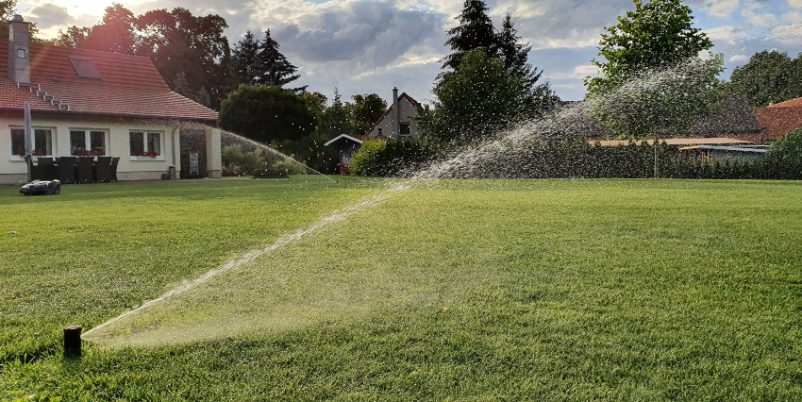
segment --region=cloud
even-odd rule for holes
[[[727,60],[730,63],[742,63],[747,61],[751,58],[749,56],[741,54],[737,54],[729,57]]]
[[[315,10],[319,12],[296,15],[290,23],[275,30],[275,36],[284,47],[294,49],[294,53],[304,60],[315,62],[336,61],[349,61],[353,64],[370,68],[385,65],[397,59],[415,46],[441,34],[442,19],[433,13],[413,10],[399,10],[389,3],[368,1],[350,1]]]
[[[798,45],[800,40],[802,37],[802,24],[791,24],[789,25],[783,25],[773,28],[771,34],[769,38],[786,45]]]
[[[309,84],[311,89],[331,95],[336,85],[346,99],[355,93],[374,92],[388,98],[390,89],[395,85],[422,101],[429,97],[433,81],[440,71],[440,59],[448,53],[445,31],[457,23],[455,19],[464,5],[462,0],[193,0],[127,0],[123,3],[137,14],[153,9],[187,7],[196,15],[214,13],[223,16],[229,24],[226,34],[232,43],[238,41],[247,29],[259,34],[269,26],[290,61],[302,68],[302,84]],[[580,99],[584,96],[583,77],[594,74],[590,62],[597,54],[597,46],[603,28],[616,24],[616,18],[633,8],[632,0],[486,0],[497,28],[505,14],[510,13],[522,38],[533,46],[530,62],[544,71],[543,77],[564,99]],[[697,18],[695,24],[703,28],[715,43],[715,51],[723,53],[729,71],[757,51],[775,48],[795,55],[801,51],[802,0],[687,0]],[[31,20],[38,23],[42,37],[52,37],[67,24],[90,26],[98,21],[102,10],[91,16],[85,14],[89,4],[80,0],[20,0],[18,8]]]
[[[44,3],[36,6],[27,12],[27,16],[29,20],[34,21],[40,29],[47,29],[56,26],[63,26],[71,24],[74,22],[74,17],[68,13],[67,8],[48,3]]]
[[[731,15],[740,5],[740,0],[704,0],[704,9],[710,14],[719,17],[726,17]]]

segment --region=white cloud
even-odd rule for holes
[[[740,0],[706,0],[704,3],[705,10],[712,15],[720,17],[726,17],[731,15],[740,5]]]
[[[790,6],[794,8],[798,8],[802,9],[802,0],[788,0],[789,7]]]
[[[727,59],[728,62],[733,63],[741,63],[749,60],[750,57],[746,55],[740,54],[736,54],[731,56]]]
[[[789,12],[783,15],[783,19],[784,21],[792,24],[797,23],[802,23],[802,13],[798,12]]]
[[[778,26],[772,29],[771,34],[769,38],[786,45],[799,45],[800,39],[802,36],[802,24],[790,24],[788,25],[784,25]]]

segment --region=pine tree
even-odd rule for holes
[[[232,73],[235,83],[234,88],[239,84],[256,84],[256,73],[255,69],[257,61],[257,57],[259,50],[259,44],[251,31],[247,31],[242,39],[236,43],[232,53]]]
[[[482,48],[489,55],[494,55],[497,51],[497,37],[491,20],[487,13],[487,6],[483,0],[466,0],[461,15],[456,18],[460,21],[459,25],[446,32],[451,36],[446,43],[454,52],[446,57],[444,60],[443,68],[458,69],[460,65],[465,53],[475,49]]]
[[[519,43],[520,38],[511,20],[511,16],[507,14],[504,20],[502,30],[498,36],[498,52],[504,61],[506,69],[511,73],[532,80],[533,83],[539,79],[541,74],[528,63],[528,55],[531,50],[531,46],[527,43]]]
[[[265,38],[261,44],[257,62],[258,76],[259,83],[263,85],[278,86],[283,86],[298,79],[300,76],[297,72],[297,67],[290,63],[286,58],[279,50],[279,45],[272,37],[269,28],[265,33]],[[304,87],[297,89],[306,89]]]
[[[526,95],[522,98],[529,108],[540,111],[549,111],[559,102],[559,98],[552,91],[547,83],[538,83],[543,72],[528,63],[528,57],[531,47],[528,43],[520,43],[520,38],[508,13],[504,20],[501,31],[497,37],[498,56],[503,60],[506,71],[511,75],[520,78]]]

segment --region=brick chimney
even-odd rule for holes
[[[31,83],[30,74],[30,59],[29,52],[30,24],[24,21],[21,15],[15,15],[9,25],[8,68],[8,74],[10,79],[18,83],[23,83],[27,84]]]

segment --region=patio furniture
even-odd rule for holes
[[[94,182],[93,167],[93,158],[87,157],[79,157],[78,160],[78,183],[89,183]]]
[[[73,183],[77,182],[76,168],[77,168],[77,157],[59,157],[57,160],[57,175],[59,180],[63,183]]]
[[[96,181],[105,183],[112,181],[112,157],[97,157],[96,165]]]
[[[117,180],[118,182],[117,173],[117,169],[120,158],[121,157],[112,157],[111,164],[111,180],[116,182]]]
[[[52,158],[37,157],[35,161],[32,157],[26,155],[25,160],[31,173],[30,180],[47,180],[52,179],[54,175],[53,162]]]

